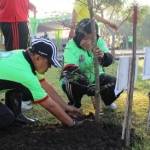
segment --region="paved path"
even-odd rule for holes
[[[122,49],[118,50],[115,50],[115,57],[116,59],[120,57],[121,56],[131,56],[132,54],[132,50],[130,49],[125,49],[121,50]],[[137,49],[136,54],[139,58],[144,58],[144,50],[140,49]]]

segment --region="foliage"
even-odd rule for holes
[[[148,14],[150,14],[150,7],[148,6],[141,6],[143,7],[139,7],[139,14],[138,15],[139,23],[142,23],[144,21]]]
[[[125,5],[123,4],[127,1],[121,0],[97,0],[97,4],[100,8],[100,6],[103,7],[101,6],[106,7],[111,7],[120,6]]]
[[[114,22],[120,18],[122,21],[123,16],[124,18],[125,12],[124,6],[126,3],[126,1],[120,0],[97,0],[96,11],[98,13],[102,16],[106,16],[107,13],[107,19],[110,19],[114,21],[112,22]]]
[[[143,24],[141,28],[142,28],[141,31],[142,29],[142,34],[145,39],[150,39],[150,27],[149,29],[150,25],[150,21],[149,17],[150,19],[150,14],[146,16],[144,20]]]
[[[140,8],[139,16],[138,19],[139,17],[138,22],[138,26],[137,30],[138,30],[137,34],[137,38],[138,42],[137,43],[142,46],[149,46],[150,44],[150,29],[149,31],[150,21],[149,19],[150,15],[150,7],[146,6],[142,6],[144,7]]]
[[[112,47],[114,47],[116,40],[116,36],[120,41],[120,36],[124,36],[126,38],[126,42],[128,37],[128,36],[132,35],[132,13],[133,15],[132,6],[127,5],[128,3],[128,1],[116,0],[97,0],[97,13],[101,15],[101,16],[105,16],[105,17],[118,25],[119,29],[118,28],[118,33],[112,30],[106,26],[101,26],[101,35],[105,37],[106,38],[110,38],[111,35],[113,40],[111,46]],[[150,15],[150,7],[148,6],[138,6],[138,16],[137,35],[137,39],[138,47],[141,48],[144,46],[149,46],[150,44],[150,29],[149,31],[150,21],[149,19]],[[127,42],[126,45],[128,45]]]

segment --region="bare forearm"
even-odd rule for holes
[[[100,15],[95,15],[95,19],[98,21],[103,23],[116,30],[118,29],[117,25],[107,20],[102,17],[98,16]]]
[[[35,8],[35,7],[30,1],[29,4],[29,8],[30,10],[34,10]]]
[[[72,126],[73,124],[74,123],[72,118],[62,109],[60,105],[59,105],[49,97],[49,98],[41,102],[40,101],[40,105],[50,112],[51,113],[59,120],[64,124],[69,125],[67,126]]]
[[[74,28],[75,29],[77,22],[77,15],[74,9],[72,13],[71,28]]]
[[[53,87],[45,80],[41,82],[42,87],[43,87],[50,97],[57,103],[65,110],[66,110],[66,105],[67,105],[63,100],[57,93]]]
[[[72,15],[72,19],[70,27],[69,38],[70,39],[74,37],[75,34],[76,22],[77,24],[76,19],[77,14],[76,14],[75,10],[73,10]]]
[[[33,6],[35,5],[30,2],[29,3],[29,10],[31,10],[34,14],[35,17],[36,15],[36,11],[37,13],[36,8],[37,7]]]

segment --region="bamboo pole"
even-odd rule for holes
[[[137,18],[137,5],[134,5],[133,10],[133,50],[132,54],[131,69],[129,80],[129,87],[128,92],[127,103],[125,115],[123,127],[122,134],[122,139],[125,139],[125,143],[127,147],[128,146],[130,145],[130,137],[131,123],[132,111],[133,97],[134,87],[135,75],[136,59],[136,34]]]
[[[100,102],[101,98],[100,93],[100,86],[99,82],[100,84],[99,77],[99,64],[98,59],[94,54],[94,66],[96,86],[95,91],[95,108],[96,106],[95,112],[95,116],[96,122],[99,122],[100,120],[100,114],[99,116],[100,110]],[[92,19],[92,41],[93,45],[92,52],[93,50],[97,45],[97,39],[95,25],[94,15],[93,8],[94,0],[88,0],[88,6],[90,14],[90,18]]]

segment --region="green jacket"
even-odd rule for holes
[[[16,51],[4,52],[0,52],[0,80],[6,80],[11,81],[22,84],[23,85],[30,90],[30,91],[32,95],[34,100],[37,101],[44,99],[46,96],[47,98],[47,94],[45,91],[41,86],[39,79],[36,72],[33,72],[33,68],[32,68],[30,63],[29,62],[25,57],[24,52],[21,50],[14,50]]]
[[[73,39],[69,41],[66,46],[64,52],[64,66],[69,64],[73,64],[78,66],[81,72],[82,73],[88,78],[90,83],[93,83],[95,81],[94,64],[93,60],[94,56],[92,52],[88,51],[86,51],[78,47],[77,46]],[[104,53],[105,54],[109,53],[109,50],[107,46],[106,45],[105,41],[101,38],[99,38],[97,42],[97,45]],[[99,66],[99,74],[103,74],[104,72],[103,68],[100,64]]]

